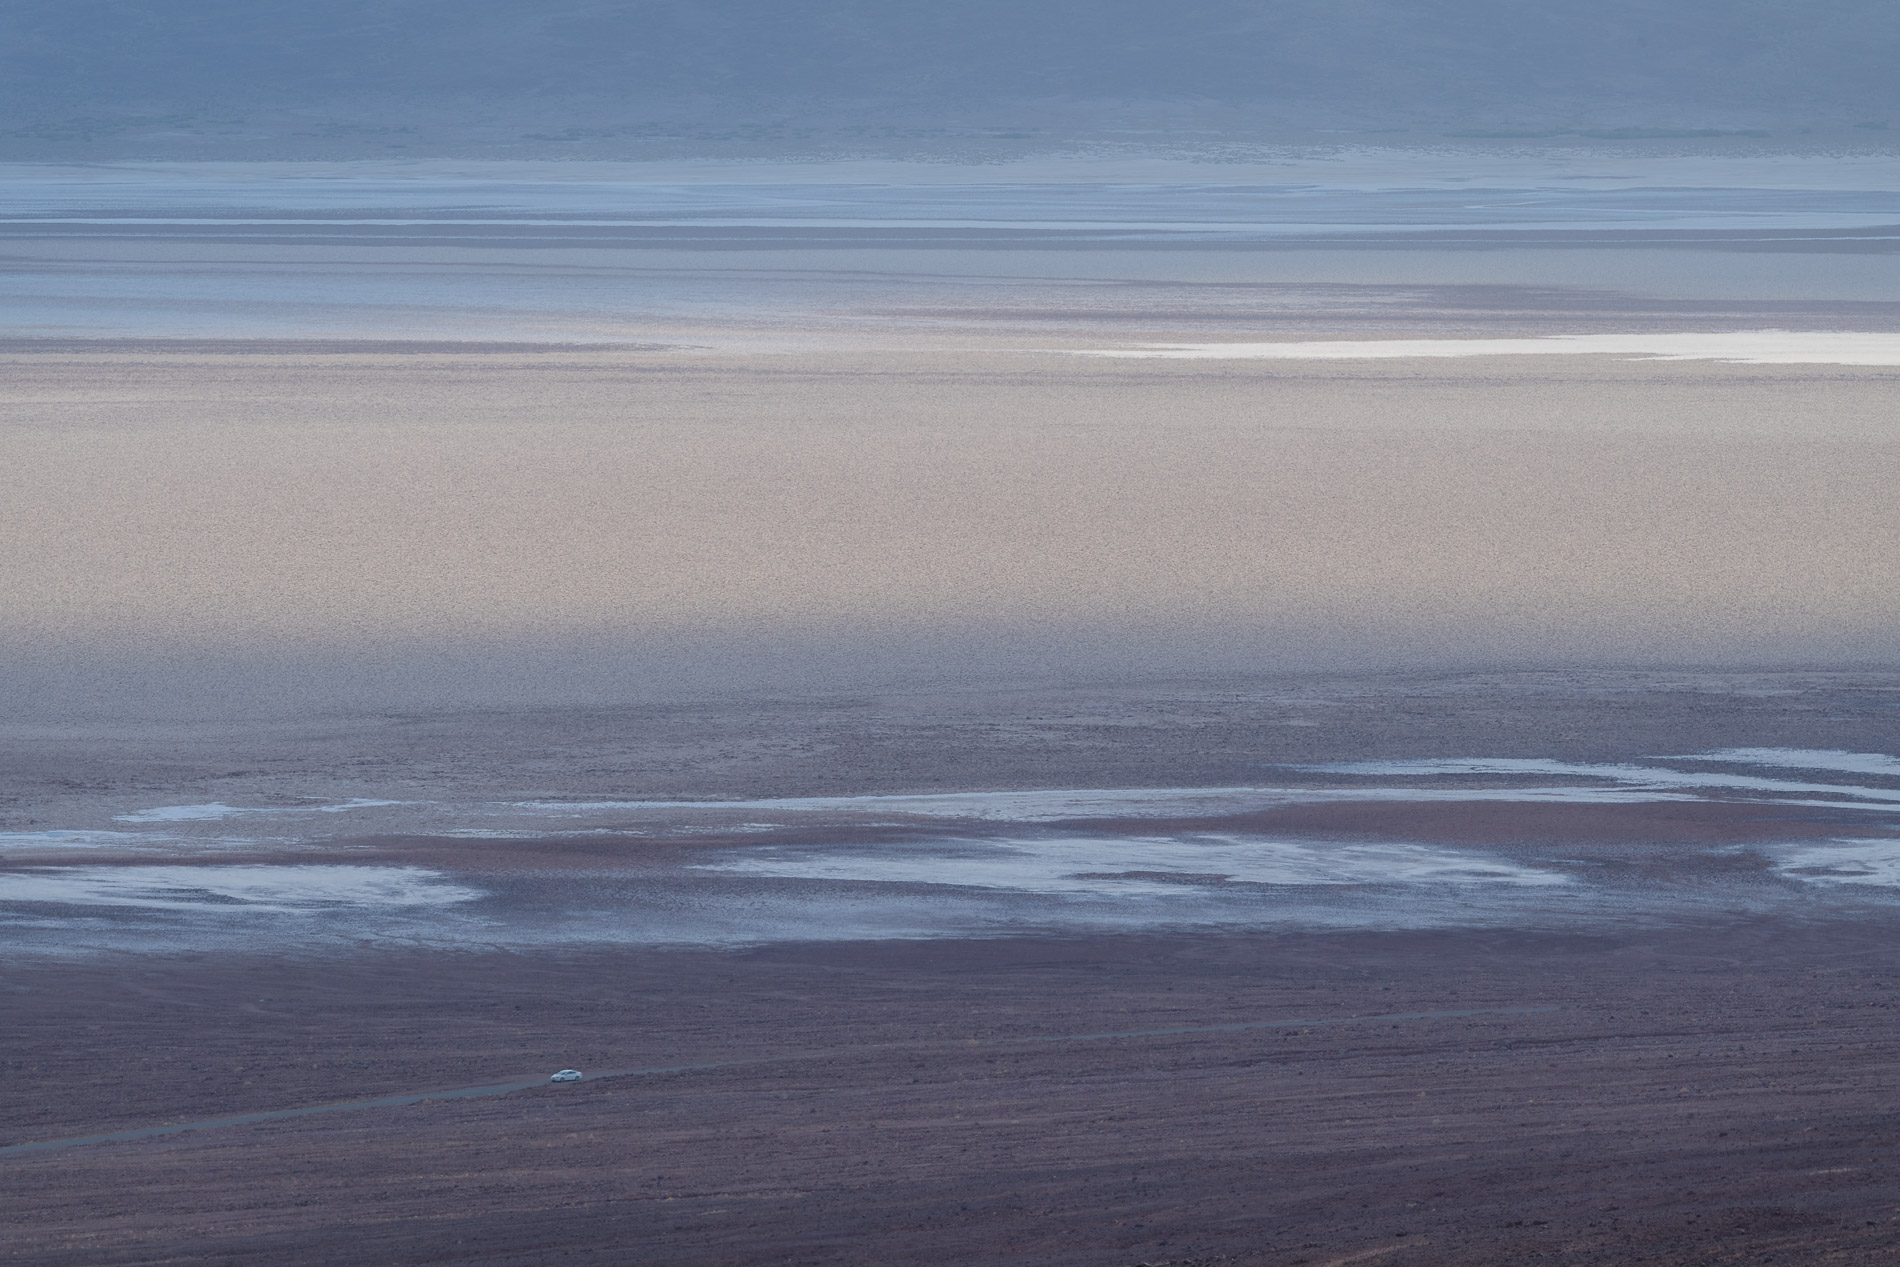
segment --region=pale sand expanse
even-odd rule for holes
[[[0,395],[0,530],[6,534],[0,633],[16,666],[14,706],[65,712],[122,664],[194,659],[225,679],[246,663],[298,663],[318,701],[361,691],[368,664],[394,665],[372,688],[375,703],[598,702],[732,687],[1039,673],[1106,678],[1133,672],[1487,663],[1889,663],[1900,642],[1900,440],[1892,415],[1893,371],[1871,368],[1660,363],[1589,357],[1282,363],[1109,362],[972,340],[931,350],[744,356],[687,351],[328,352],[270,347],[168,352],[153,345],[7,353]],[[141,677],[88,706],[133,706]],[[507,664],[474,685],[462,654]]]

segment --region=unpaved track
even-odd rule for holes
[[[426,1102],[481,1098],[531,1090],[558,1089],[561,1085],[537,1078],[528,1080],[408,1094],[175,1123],[95,1135],[29,1142],[0,1147],[0,1156],[57,1150],[88,1144],[123,1142],[172,1134],[299,1118],[333,1112],[405,1106]],[[973,1042],[978,1046],[1057,1043],[1277,1029],[1297,1029],[1321,1026],[1461,1018],[1479,1015],[1527,1014],[1556,1010],[1543,1007],[1520,1007],[1290,1020],[1089,1034],[1057,1035]],[[826,1051],[784,1054],[747,1061],[727,1061],[604,1071],[589,1075],[593,1081],[705,1071],[745,1064],[776,1064],[794,1061],[832,1059],[853,1054],[862,1049],[845,1048]]]

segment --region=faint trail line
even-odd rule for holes
[[[1344,1267],[1348,1264],[1363,1262],[1382,1257],[1407,1249],[1414,1249],[1431,1243],[1426,1239],[1421,1237],[1390,1246],[1376,1248],[1330,1260],[1322,1267]]]
[[[299,1108],[265,1111],[84,1136],[0,1146],[0,1156],[52,1151],[90,1144],[129,1141],[180,1133],[305,1117],[318,1114],[494,1096],[535,1089],[552,1091],[576,1084],[553,1084],[542,1078],[418,1093],[407,1093]],[[968,1040],[960,1045],[990,1047],[1251,1031],[1390,1022],[1546,1013],[1561,1010],[1553,1006],[1530,1006],[1286,1020],[1097,1033]],[[681,1073],[819,1059],[918,1046],[916,1040],[722,1061],[616,1070],[588,1075],[584,1082]]]
[[[1134,1038],[1199,1033],[1211,1033],[1365,1023],[1384,1021],[1447,1019],[1484,1015],[1516,1015],[1559,1011],[1555,1006],[1491,1008],[1314,1019],[1302,1019],[1146,1030],[993,1040],[988,1045],[1078,1041],[1118,1038]]]

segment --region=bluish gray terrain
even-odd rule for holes
[[[1872,139],[1899,113],[1900,8],[1873,0],[1548,0],[1191,0],[1165,5],[1115,0],[611,0],[328,0],[18,0],[0,9],[0,154],[19,157],[229,152],[248,157],[403,153],[637,155],[659,149],[795,150],[1020,144],[1081,136],[1132,141],[1244,137],[1303,130],[1416,130],[1523,140],[1575,133],[1630,139],[1806,131]]]

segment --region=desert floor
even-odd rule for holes
[[[1888,925],[1756,923],[1565,936],[1517,931],[1019,939],[795,945],[733,952],[189,956],[9,968],[6,1134],[34,1139],[580,1069],[730,1062],[720,1067],[2,1157],[7,1261],[76,1264],[167,1262],[1161,1263],[1884,1262],[1896,1257],[1895,993],[1900,963]],[[1045,1039],[1268,1022],[1284,1028]],[[1397,1015],[1487,1009],[1539,1009],[1421,1020]]]

